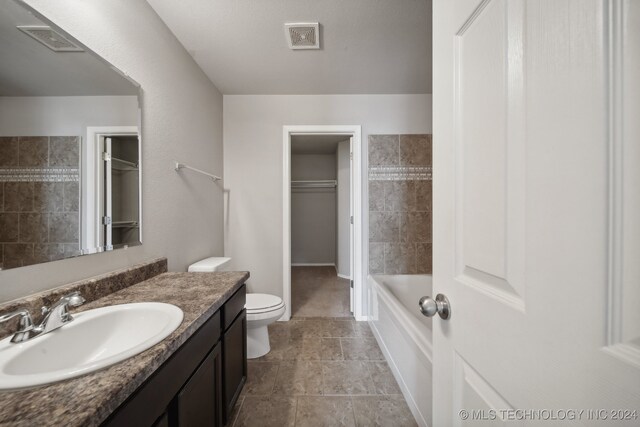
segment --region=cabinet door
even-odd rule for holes
[[[175,407],[176,397],[180,391],[202,364],[202,363],[215,349],[220,359],[220,348],[216,349],[214,347],[221,335],[221,325],[220,312],[217,312],[197,331],[143,384],[101,425],[105,427],[151,426],[162,417],[167,409]],[[174,410],[169,410],[169,424],[173,426],[175,422]],[[222,400],[222,392],[215,397]]]
[[[231,326],[225,332],[223,336],[223,361],[224,407],[224,422],[228,423],[228,418],[247,378],[247,351],[246,328],[246,310],[242,310]]]
[[[219,343],[205,359],[177,396],[178,423],[179,427],[197,427],[203,426],[222,427],[221,388],[221,354]]]
[[[153,427],[169,427],[168,413],[166,412],[160,417],[159,417],[153,425]]]

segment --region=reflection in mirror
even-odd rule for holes
[[[0,163],[0,262],[2,270],[136,245],[141,243],[140,164],[140,127],[139,86],[55,25],[17,1],[8,0],[0,2]]]

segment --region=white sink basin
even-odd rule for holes
[[[74,320],[54,331],[22,343],[10,343],[10,337],[0,341],[0,390],[16,389],[46,384],[80,376],[112,365],[138,354],[160,342],[175,330],[182,323],[183,315],[182,309],[170,304],[150,302],[115,305],[73,314]]]

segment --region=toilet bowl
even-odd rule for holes
[[[247,321],[247,358],[252,359],[260,357],[266,354],[270,351],[270,345],[268,331],[268,326],[280,318],[285,313],[285,305],[281,298],[270,294],[252,293],[248,293],[246,301]]]
[[[247,293],[246,297],[247,331],[247,358],[251,359],[260,357],[266,354],[270,351],[270,347],[268,331],[268,325],[279,319],[285,313],[285,305],[283,301],[280,297],[268,294],[254,293]],[[197,262],[189,266],[188,272],[207,272],[226,271],[230,264],[231,258],[219,257],[211,257]]]

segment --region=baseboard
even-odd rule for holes
[[[333,263],[292,263],[291,266],[294,267],[313,266],[331,266],[335,268],[337,266]]]
[[[340,274],[338,272],[337,276],[343,279],[351,280],[351,276],[350,275],[346,275]]]

